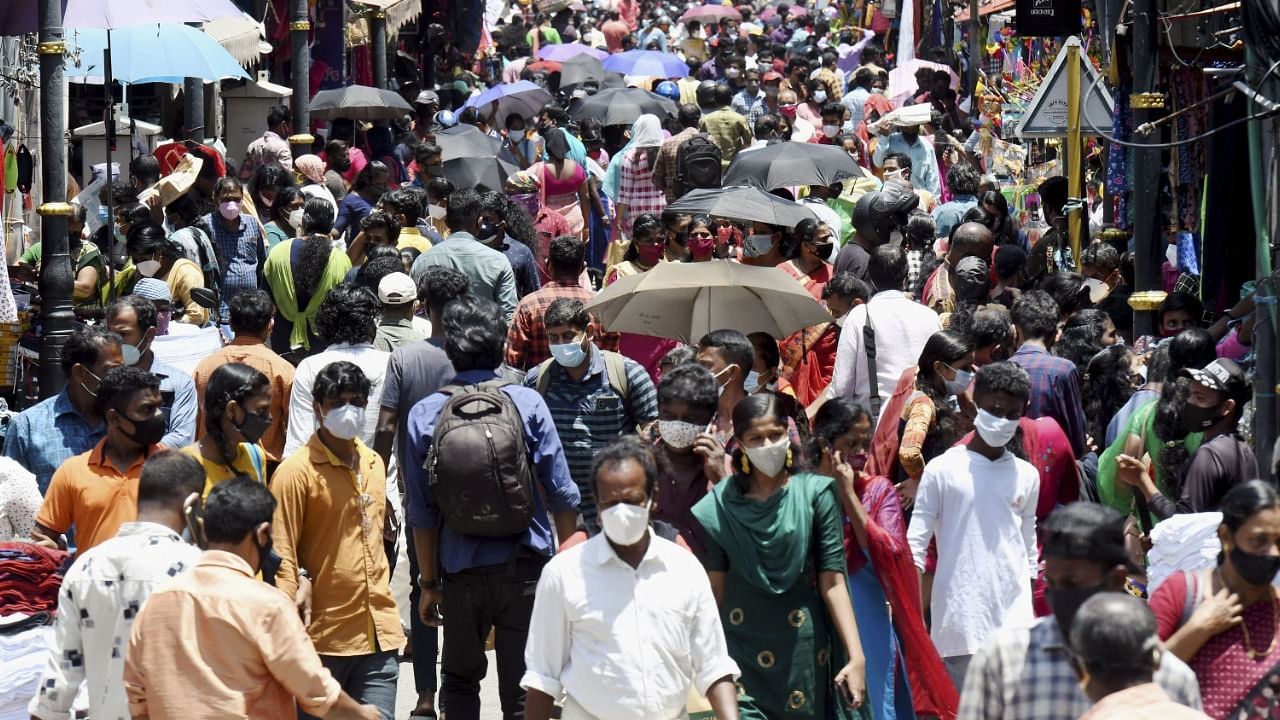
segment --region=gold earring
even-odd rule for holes
[[[793,465],[793,457],[792,448],[788,447],[786,459],[786,469],[791,469]]]
[[[743,474],[750,474],[750,466],[749,461],[745,453],[740,457],[740,466]]]

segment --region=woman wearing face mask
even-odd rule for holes
[[[753,365],[744,382],[744,388],[747,394],[772,393],[779,395],[792,404],[796,403],[796,394],[789,381],[780,376],[781,358],[778,341],[767,333],[755,332],[747,336],[753,347]],[[791,416],[798,415],[798,407],[787,408]]]
[[[126,247],[132,263],[117,275],[118,295],[130,294],[139,278],[150,277],[162,281],[168,286],[169,293],[173,300],[183,306],[184,312],[176,321],[202,327],[209,319],[209,310],[192,301],[191,290],[204,286],[204,274],[196,264],[185,257],[181,248],[169,240],[161,226],[152,223],[131,228]]]
[[[272,220],[272,212],[275,206],[278,193],[286,187],[294,187],[294,179],[291,174],[280,165],[272,163],[258,166],[255,170],[249,184],[250,197],[259,219],[264,224]]]
[[[807,90],[804,101],[797,106],[797,118],[802,119],[812,124],[818,130],[823,126],[822,107],[826,104],[828,96],[826,87],[820,80],[812,79],[805,82]]]
[[[219,366],[212,374],[205,389],[199,441],[181,450],[201,463],[206,472],[205,499],[216,484],[243,474],[264,484],[268,484],[267,453],[260,443],[261,438],[276,419],[270,416],[271,390],[270,381],[262,372],[242,363],[230,363]]]
[[[304,199],[314,197],[326,200],[332,204],[336,215],[338,208],[338,203],[325,181],[326,171],[324,162],[319,156],[312,154],[305,154],[294,159],[294,167],[299,189],[304,194]]]
[[[1250,480],[1230,490],[1221,503],[1222,522],[1217,531],[1222,548],[1215,569],[1174,574],[1158,587],[1149,603],[1156,617],[1158,633],[1167,650],[1186,662],[1197,675],[1205,713],[1214,718],[1273,717],[1280,712],[1280,694],[1275,691],[1280,668],[1280,601],[1272,584],[1280,567],[1280,496],[1272,486],[1261,480]]]
[[[834,268],[831,262],[834,250],[834,233],[828,225],[811,219],[805,219],[796,225],[792,233],[794,243],[792,257],[778,266],[798,281],[817,301],[821,302],[824,288],[834,275]]]
[[[845,541],[850,596],[859,622],[859,635],[866,658],[868,701],[873,717],[890,720],[920,716],[954,717],[960,700],[923,622],[917,573],[907,542],[904,516],[892,483],[887,478],[864,472],[872,431],[872,417],[852,399],[840,398],[825,403],[814,418],[814,431],[807,455],[819,461],[814,472],[834,478],[846,518]]]
[[[282,241],[299,236],[301,232],[302,211],[306,198],[297,188],[288,187],[279,191],[276,196],[276,201],[271,208],[269,214],[272,220],[265,225],[268,242],[268,250]]]
[[[706,262],[715,258],[717,245],[716,229],[710,215],[695,215],[687,227],[689,262]]]
[[[865,661],[847,585],[841,512],[832,478],[799,471],[802,463],[799,446],[792,444],[780,399],[768,394],[744,398],[733,411],[733,429],[740,448],[734,452],[732,477],[722,481],[692,509],[695,517],[706,531],[707,547],[704,561],[721,614],[729,651],[741,669],[739,707],[742,718],[837,718],[866,703]]]
[[[667,237],[660,218],[648,213],[637,216],[632,227],[631,240],[623,260],[612,268],[605,277],[604,286],[607,287],[619,278],[646,272],[662,260],[667,246]]]
[[[782,250],[782,244],[783,234],[782,230],[766,224],[755,222],[752,226],[751,234],[744,238],[741,250],[739,254],[739,261],[745,264],[761,267],[774,267],[784,262],[786,257]]]
[[[620,152],[614,162],[620,163],[615,187],[610,181],[610,174],[606,175],[606,191],[615,202],[616,211],[612,237],[622,238],[621,230],[631,226],[635,218],[644,213],[660,214],[666,206],[666,194],[653,183],[653,173],[658,150],[663,141],[663,136],[660,123],[657,116],[646,114],[641,116],[632,124],[630,141]]]
[[[287,240],[273,247],[264,264],[263,274],[276,306],[275,325],[271,340],[272,349],[283,355],[299,348],[309,350],[319,337],[315,318],[329,290],[341,283],[352,266],[347,253],[334,246],[327,231],[332,225],[332,207],[324,200],[311,198],[304,205],[299,238]]]

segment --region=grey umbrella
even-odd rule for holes
[[[606,75],[601,61],[590,55],[582,54],[571,58],[562,62],[560,73],[560,89],[570,89],[574,86],[589,82],[601,83]]]
[[[578,107],[571,113],[574,119],[596,118],[604,125],[630,125],[642,114],[652,114],[662,117],[676,117],[677,105],[666,97],[638,88],[604,89],[584,99]]]
[[[783,227],[792,228],[804,219],[817,219],[813,212],[801,204],[775,196],[757,187],[745,186],[698,189],[689,192],[667,207],[671,210],[692,214],[703,213],[718,217],[763,223]]]
[[[319,91],[313,98],[310,105],[311,116],[315,119],[325,119],[344,118],[354,120],[388,120],[397,119],[413,112],[412,106],[395,92],[361,85],[354,85],[343,88]]]
[[[845,179],[864,177],[865,173],[840,146],[785,141],[773,143],[765,147],[738,153],[725,172],[724,185],[752,185],[768,190],[784,187],[807,185],[829,186]]]

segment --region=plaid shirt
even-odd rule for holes
[[[1074,720],[1089,710],[1090,702],[1078,687],[1076,675],[1068,659],[1068,653],[1056,617],[1048,616],[1029,627],[1000,629],[972,660],[965,679],[958,716],[958,720]],[[1154,679],[1174,701],[1199,711],[1202,707],[1200,691],[1195,675],[1184,663],[1170,653],[1165,651]]]
[[[1030,376],[1031,392],[1026,416],[1035,419],[1047,416],[1055,419],[1068,437],[1076,457],[1084,457],[1086,429],[1078,370],[1071,361],[1051,355],[1046,350],[1032,345],[1024,344],[1009,359],[1023,368]]]
[[[828,94],[828,102],[840,102],[844,95],[844,82],[836,71],[823,67],[815,74],[815,78],[821,82],[826,86]]]
[[[667,203],[674,202],[677,198],[675,193],[676,187],[678,149],[681,143],[695,136],[700,132],[697,128],[686,128],[669,139],[661,145],[655,158],[654,169],[652,176],[654,186],[664,192]]]
[[[665,191],[656,186],[647,150],[642,148],[634,148],[621,159],[621,178],[616,203],[625,206],[626,215],[621,220],[624,234],[628,236],[636,218],[643,213],[661,214],[667,204]],[[653,160],[656,166],[658,148],[654,148]]]
[[[544,322],[545,311],[557,300],[566,298],[579,300],[586,304],[594,298],[593,293],[577,284],[569,285],[552,280],[519,301],[509,328],[505,354],[506,365],[521,370],[529,370],[551,357]],[[608,333],[598,339],[597,345],[603,349],[616,352],[618,348],[618,334]]]
[[[908,266],[907,291],[914,296],[918,296],[920,291],[923,280],[920,276],[923,262],[923,251],[919,250],[907,250],[906,255]]]

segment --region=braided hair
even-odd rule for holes
[[[268,389],[271,383],[266,375],[252,367],[242,363],[229,363],[220,366],[212,373],[205,393],[204,418],[205,430],[213,439],[228,468],[235,462],[236,450],[222,429],[222,421],[226,415],[228,403],[235,400],[242,405],[250,398]]]

